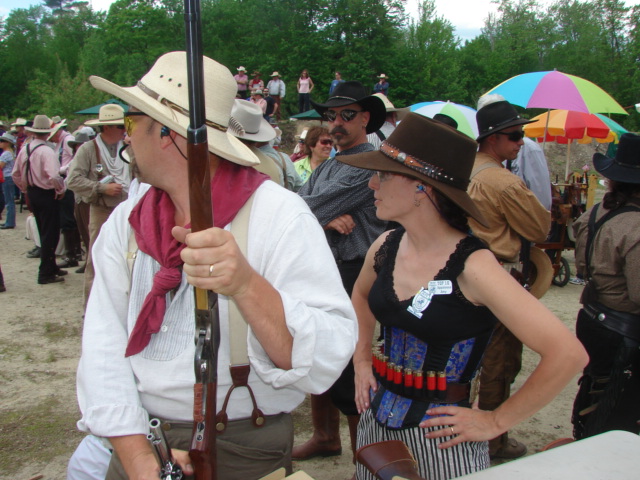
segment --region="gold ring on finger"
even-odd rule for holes
[[[451,435],[454,436],[455,434],[453,427],[454,426],[451,426],[449,427],[451,431]]]
[[[211,264],[209,267],[209,277],[211,277],[213,273],[214,269],[214,264]]]

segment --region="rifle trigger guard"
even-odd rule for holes
[[[216,414],[216,429],[218,433],[223,433],[226,429],[228,418],[226,411],[229,400],[232,393],[236,387],[246,387],[250,395],[253,407],[251,416],[252,424],[257,428],[264,426],[266,419],[262,411],[257,407],[257,403],[253,392],[248,383],[250,369],[250,365],[232,365],[229,367],[232,380],[232,385],[227,393],[221,410]]]

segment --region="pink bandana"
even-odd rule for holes
[[[162,190],[152,187],[133,209],[129,217],[129,221],[134,231],[138,248],[158,262],[162,268],[154,275],[152,287],[144,301],[134,328],[131,334],[125,354],[127,357],[141,352],[148,344],[152,335],[159,331],[163,321],[166,307],[166,294],[180,285],[182,276],[180,252],[185,247],[172,236],[171,231],[175,223],[174,219],[175,208],[169,196]],[[222,159],[211,182],[214,226],[222,229],[229,223],[258,187],[269,177],[252,168],[240,166]]]

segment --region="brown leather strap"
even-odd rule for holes
[[[236,387],[245,387],[249,392],[253,407],[251,418],[254,426],[258,428],[265,424],[265,416],[262,411],[258,408],[254,394],[248,382],[250,371],[250,365],[232,365],[229,367],[232,380],[232,385],[227,393],[221,410],[216,415],[216,429],[219,434],[225,431],[228,421],[228,416],[226,411],[230,397]]]

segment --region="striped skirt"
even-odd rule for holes
[[[490,464],[488,449],[488,442],[465,442],[441,451],[437,446],[440,442],[450,438],[443,436],[443,440],[426,438],[425,434],[440,427],[426,429],[418,427],[400,430],[388,429],[378,424],[375,420],[372,410],[368,409],[361,417],[357,432],[357,448],[374,443],[389,440],[401,440],[408,446],[418,464],[420,476],[432,480],[447,480],[488,468]],[[361,480],[375,480],[374,476],[362,465],[358,463],[356,467],[356,479]]]

